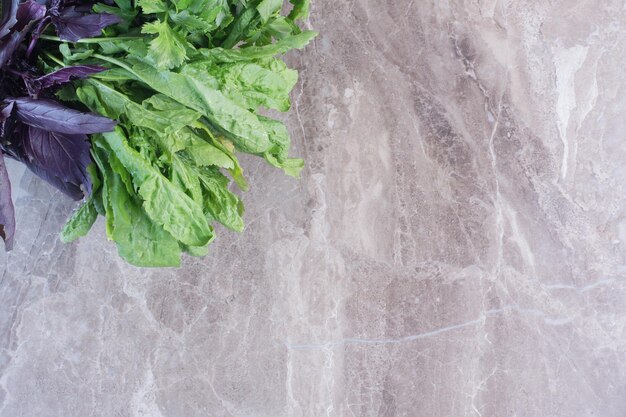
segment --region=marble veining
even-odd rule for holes
[[[308,164],[301,181],[290,179],[255,158],[243,158],[252,187],[245,195],[247,229],[243,235],[223,230],[207,259],[187,259],[181,270],[141,270],[121,263],[100,221],[89,236],[72,245],[61,245],[56,235],[75,205],[13,163],[10,172],[16,193],[18,232],[15,251],[0,255],[0,417],[221,417],[395,416],[482,417],[626,417],[626,163],[626,3],[622,1],[457,0],[437,1],[315,0],[308,25],[322,33],[305,51],[290,54],[287,61],[301,72],[290,115],[284,116],[295,141],[293,153],[305,157]]]

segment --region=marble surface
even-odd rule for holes
[[[187,259],[181,270],[139,270],[123,264],[104,237],[103,222],[81,242],[65,247],[56,238],[61,224],[75,205],[13,165],[11,173],[17,191],[18,231],[14,253],[0,255],[0,416],[5,417],[385,416],[580,417],[625,417],[626,407],[626,3],[622,0],[392,0],[315,0],[309,24],[322,34],[306,51],[289,55],[289,62],[303,72],[288,120],[297,153],[309,162],[302,181],[293,180],[251,158],[245,159],[253,190],[245,195],[248,228],[243,235],[223,231],[206,260]]]

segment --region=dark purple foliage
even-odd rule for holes
[[[10,117],[12,113],[13,108],[13,104],[9,104],[1,108],[0,113],[0,145],[11,140],[9,140],[10,135],[13,131],[16,122],[14,118]],[[0,147],[1,153],[7,153],[8,149],[5,145]]]
[[[91,75],[105,71],[108,68],[95,65],[82,65],[80,66],[76,66],[66,67],[49,74],[33,79],[25,79],[29,93],[33,97],[37,97],[41,92],[41,91],[52,87],[56,85],[61,85],[73,80],[86,78]]]
[[[4,67],[7,62],[11,59],[13,55],[24,39],[27,33],[23,32],[14,32],[7,36],[4,40],[0,41],[0,68]]]
[[[46,7],[37,3],[32,0],[28,0],[17,7],[14,21],[8,29],[6,37],[0,43],[0,68],[5,66],[13,56],[17,49],[27,36],[30,29],[36,22],[44,18],[46,10]]]
[[[107,132],[112,131],[117,123],[105,117],[92,113],[86,113],[65,107],[58,102],[50,99],[34,99],[25,97],[16,99],[8,99],[7,101],[15,104],[15,115],[19,121],[30,126],[55,132],[67,134],[89,134]]]
[[[15,221],[14,208],[11,196],[11,186],[3,155],[0,152],[0,237],[5,241],[5,248],[7,251],[12,249],[13,245],[13,239],[15,231]]]
[[[78,200],[91,193],[91,184],[87,172],[87,167],[91,163],[90,152],[90,144],[86,134],[66,134],[48,131],[29,126],[22,126],[21,131],[22,136],[20,154],[22,161],[35,173],[74,199]],[[85,189],[81,190],[81,184]]]
[[[115,15],[105,13],[95,14],[85,14],[80,12],[74,7],[69,7],[58,15],[53,17],[52,21],[56,28],[58,34],[61,39],[75,42],[83,38],[98,36],[105,27],[115,24],[120,23],[121,19]]]
[[[15,228],[14,210],[11,200],[11,188],[4,161],[5,156],[21,161],[36,174],[69,196],[78,200],[91,193],[92,185],[86,169],[91,164],[89,134],[112,131],[116,123],[108,118],[67,107],[54,98],[54,89],[75,79],[85,78],[107,69],[93,65],[66,67],[48,74],[42,74],[37,65],[36,55],[40,36],[49,27],[54,27],[60,38],[71,41],[99,35],[105,27],[120,22],[119,17],[104,13],[98,14],[91,11],[95,1],[79,0],[0,0],[0,107],[0,234],[7,250],[11,250]]]
[[[95,13],[90,10],[96,2],[91,1],[54,0],[42,1],[28,0],[20,2],[16,0],[0,0],[2,5],[2,20],[0,20],[0,69],[8,63],[22,42],[30,35],[30,43],[25,46],[26,53],[24,58],[29,58],[42,32],[52,23],[61,39],[75,42],[83,38],[98,36],[105,27],[122,22],[118,16],[106,13]]]
[[[68,108],[51,99],[35,99],[25,97],[5,100],[5,105],[0,112],[0,132],[2,132],[4,153],[26,164],[32,171],[69,196],[78,200],[91,193],[91,183],[86,170],[91,161],[90,156],[90,146],[87,134],[112,131],[116,125],[114,121],[96,114],[82,112]]]
[[[0,38],[6,36],[17,21],[16,17],[19,0],[1,0],[0,5],[1,5],[0,14]]]
[[[0,110],[0,123],[3,123],[12,116],[14,107],[14,103],[10,101],[7,105],[3,106]]]
[[[46,6],[38,3],[33,0],[30,0],[20,3],[17,13],[17,22],[13,28],[13,30],[18,31],[22,31],[30,22],[34,21],[38,21],[44,18],[46,14]]]

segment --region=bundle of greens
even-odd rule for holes
[[[243,231],[243,203],[231,190],[231,178],[242,191],[248,187],[236,154],[240,152],[257,155],[293,176],[298,176],[304,161],[289,158],[290,139],[285,125],[262,114],[268,110],[287,111],[290,106],[289,94],[297,81],[297,72],[288,68],[280,56],[291,49],[305,47],[316,33],[299,29],[297,21],[307,16],[309,0],[119,0],[100,2],[57,0],[21,2],[3,0],[2,19],[10,23],[0,23],[1,112],[0,121],[0,145],[3,153],[26,163],[35,172],[74,198],[85,196],[85,201],[66,224],[60,238],[66,243],[87,234],[99,214],[106,217],[106,234],[115,242],[122,257],[136,266],[178,266],[183,252],[203,257],[215,236],[213,225],[217,222],[234,231]],[[0,231],[9,248],[14,226],[7,175],[0,157]],[[3,45],[11,43],[17,45],[3,63]],[[20,9],[39,9],[20,21]],[[91,133],[90,144],[84,138]]]

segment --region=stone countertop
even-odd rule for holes
[[[102,220],[81,242],[63,246],[56,235],[75,204],[14,165],[10,166],[19,217],[15,251],[0,255],[0,416],[5,417],[280,417],[285,416],[626,417],[626,7],[623,1],[393,0],[316,1],[308,24],[322,35],[304,51],[290,54],[288,61],[302,73],[287,120],[295,142],[294,153],[307,159],[307,168],[298,182],[250,157],[243,161],[251,180],[251,191],[245,194],[247,230],[243,235],[222,230],[207,259],[186,259],[182,269],[144,270],[125,265],[105,238]]]

